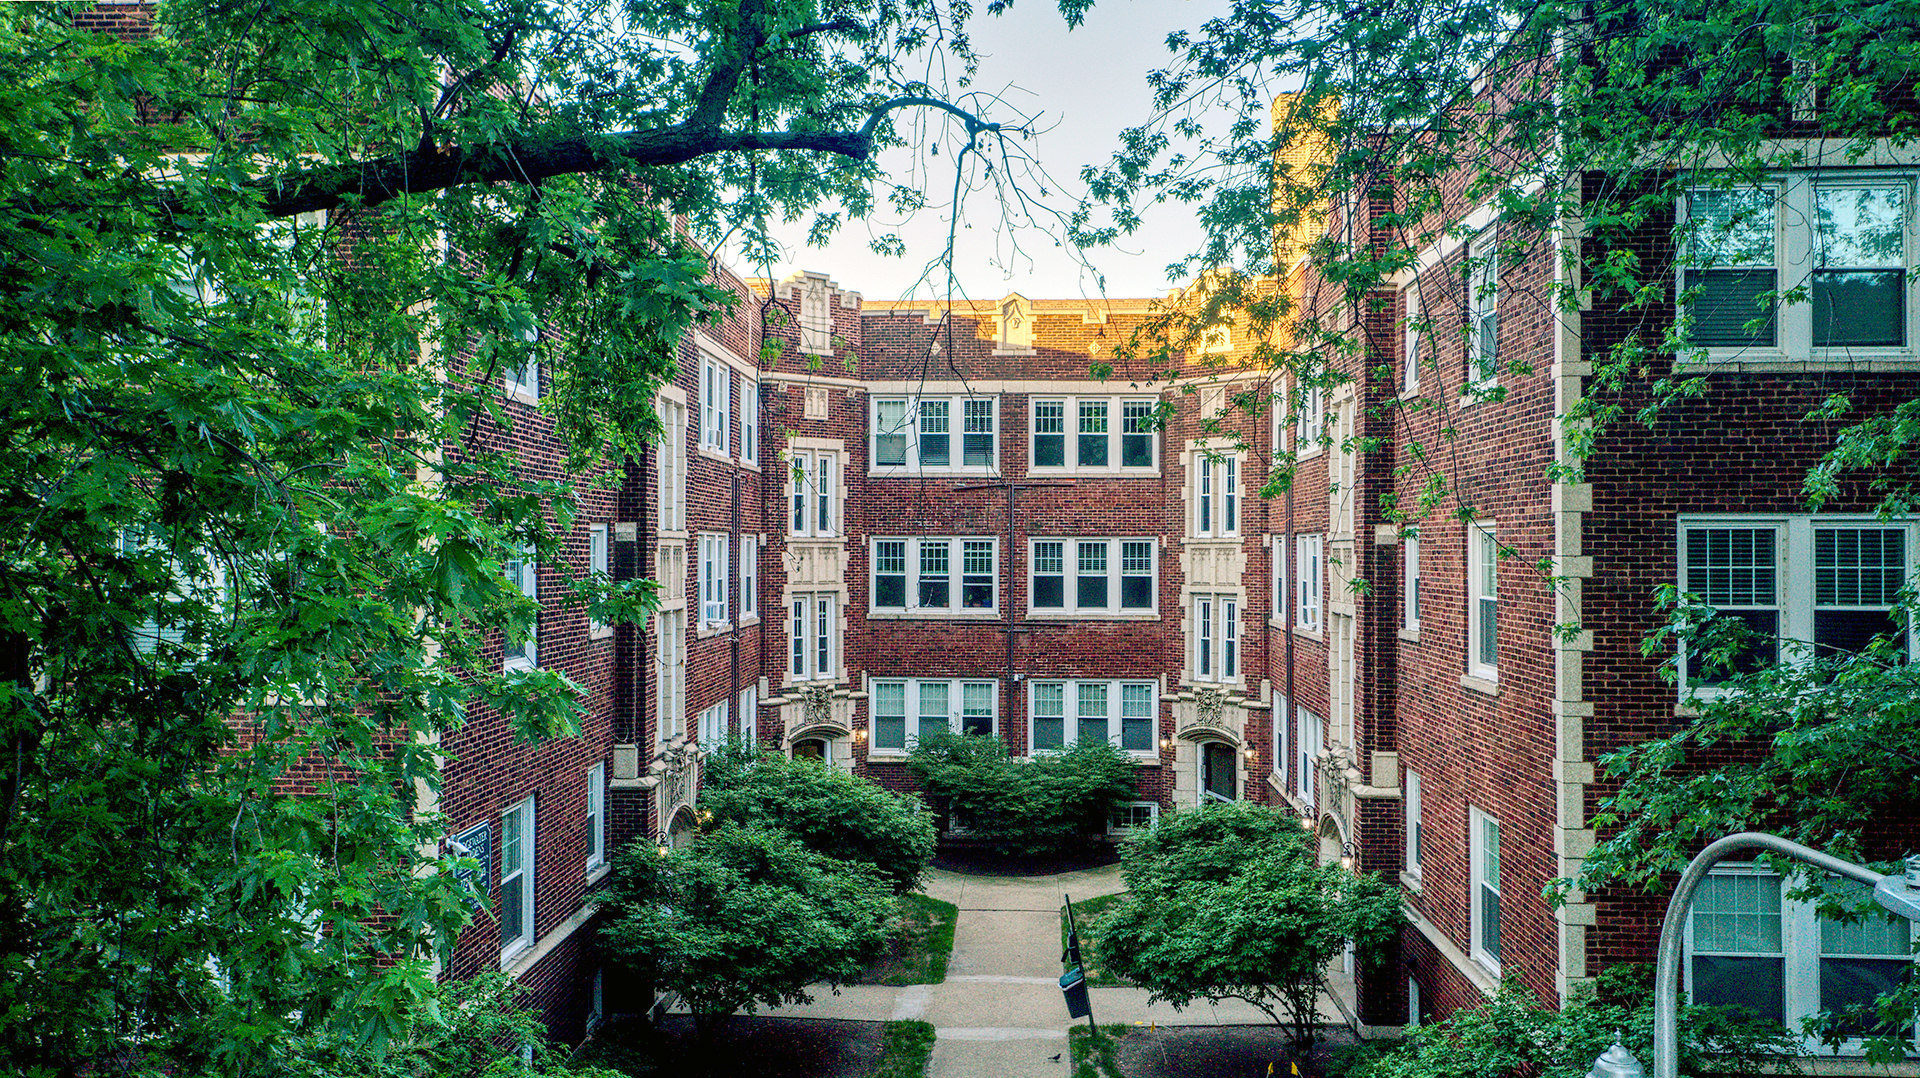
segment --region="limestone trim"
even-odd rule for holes
[[[502,960],[500,968],[515,980],[521,979],[539,963],[590,921],[598,911],[597,903],[587,902],[566,920],[538,939],[533,945],[525,947]]]

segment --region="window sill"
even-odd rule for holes
[[[870,467],[866,474],[868,478],[884,479],[893,478],[989,477],[1000,475],[1000,469],[997,465],[948,466],[876,465]]]
[[[538,668],[537,662],[530,660],[507,660],[502,663],[502,673],[521,672],[529,672]]]
[[[612,867],[610,862],[604,860],[597,863],[589,864],[586,869],[586,884],[590,887],[597,884],[609,876]]]
[[[1420,630],[1416,627],[1414,628],[1402,628],[1397,631],[1396,635],[1399,640],[1410,643],[1418,644],[1421,639]]]
[[[657,532],[657,538],[664,540],[676,540],[684,542],[688,538],[690,533],[684,529],[673,530],[671,529],[662,529]]]
[[[1497,380],[1488,380],[1468,383],[1462,390],[1457,400],[1459,407],[1465,408],[1480,403],[1491,400],[1491,394],[1498,390],[1499,386]]]
[[[868,763],[878,765],[901,766],[907,763],[910,755],[902,750],[870,750],[866,758]]]
[[[1269,627],[1283,632],[1291,630],[1297,638],[1303,638],[1315,642],[1324,642],[1324,635],[1322,630],[1315,628],[1308,628],[1296,625],[1291,626],[1281,621],[1269,621]]]
[[[730,622],[702,624],[696,628],[695,639],[705,639],[725,635],[733,630]]]
[[[1674,360],[1674,374],[1821,374],[1843,371],[1875,373],[1896,373],[1920,371],[1920,355],[1910,349],[1858,349],[1836,350],[1806,354],[1790,354],[1780,350],[1708,349],[1702,358]]]
[[[1025,618],[1030,621],[1059,622],[1080,621],[1101,621],[1116,622],[1129,621],[1152,622],[1162,620],[1158,612],[1118,613],[1113,612],[1037,611],[1030,609]]]
[[[538,391],[521,386],[503,385],[503,397],[509,401],[537,407],[539,400]]]
[[[699,446],[696,450],[696,456],[726,464],[734,463],[732,456],[723,450],[718,450],[708,446]]]
[[[1500,693],[1500,687],[1497,680],[1477,676],[1470,674],[1462,674],[1459,679],[1460,685],[1465,689],[1491,697],[1498,697]]]
[[[600,641],[603,640],[610,640],[614,635],[613,626],[591,626],[588,635],[590,640]]]
[[[1027,475],[1034,476],[1073,478],[1077,477],[1098,478],[1153,478],[1159,476],[1161,470],[1157,465],[1149,466],[1130,466],[1099,468],[1083,468],[1075,466],[1028,466]]]
[[[926,611],[869,610],[865,616],[869,620],[958,621],[1001,621],[1001,614],[995,609],[970,608],[952,612]]]
[[[1424,894],[1423,880],[1419,874],[1403,870],[1399,874],[1399,882],[1406,891],[1415,896],[1420,896]]]

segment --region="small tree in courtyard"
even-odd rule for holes
[[[601,934],[604,947],[644,983],[680,994],[699,1025],[759,1006],[811,1002],[806,986],[822,982],[838,985],[852,980],[882,952],[895,902],[884,879],[868,864],[835,859],[810,851],[789,835],[753,828],[725,827],[679,850],[664,851],[640,841],[617,856],[608,905],[611,917]]]
[[[936,830],[931,816],[915,801],[843,771],[812,761],[769,754],[759,757],[749,749],[737,748],[716,755],[700,800],[718,826],[736,824],[784,832],[814,852],[838,859],[872,865],[898,894],[913,891],[935,850]]]
[[[1327,965],[1352,942],[1362,963],[1369,963],[1398,933],[1402,921],[1398,895],[1379,878],[1317,863],[1312,839],[1294,819],[1256,805],[1235,802],[1170,815],[1127,847],[1122,864],[1129,893],[1102,920],[1096,958],[1108,971],[1141,986],[1179,1010],[1198,1000],[1243,999],[1289,1029],[1292,1050],[1299,1057],[1310,1051],[1318,1036],[1318,1001]]]

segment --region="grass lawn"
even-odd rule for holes
[[[1077,1022],[1068,1029],[1072,1063],[1072,1078],[1124,1078],[1117,1061],[1117,1049],[1119,1040],[1134,1031],[1132,1027],[1120,1024],[1111,1024],[1094,1029]],[[1080,903],[1075,903],[1077,917]]]
[[[854,983],[897,986],[941,983],[945,977],[948,960],[952,950],[958,910],[955,905],[917,893],[903,896],[894,920],[886,954]]]
[[[1095,958],[1095,942],[1098,938],[1100,918],[1123,896],[1117,894],[1096,897],[1072,903],[1072,909],[1079,935],[1087,980],[1090,987],[1126,986],[1128,982],[1106,973]],[[1061,947],[1065,951],[1067,936],[1067,919],[1064,911],[1061,916]]]
[[[923,1078],[936,1037],[935,1027],[925,1021],[890,1021],[885,1025],[881,1059],[874,1073],[874,1078]]]

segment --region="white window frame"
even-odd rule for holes
[[[833,592],[794,593],[787,598],[786,609],[788,641],[786,662],[788,682],[837,681],[841,656],[839,613],[839,596]]]
[[[525,596],[538,602],[538,563],[531,547],[524,544],[518,544],[510,551],[505,567],[509,582]],[[538,667],[538,644],[540,613],[536,613],[525,640],[517,643],[508,636],[503,636],[503,670],[530,670]]]
[[[737,721],[740,740],[743,746],[750,750],[758,746],[758,686],[751,685],[739,691],[739,712]]]
[[[661,397],[656,404],[663,424],[663,438],[660,446],[657,473],[659,484],[659,510],[658,527],[661,532],[680,533],[686,529],[686,458],[687,408],[683,402]]]
[[[839,452],[830,450],[791,450],[789,454],[786,510],[788,535],[799,538],[836,538],[840,536],[843,501],[840,491],[841,472]]]
[[[739,398],[740,448],[740,460],[747,465],[757,465],[759,452],[759,426],[757,413],[759,398],[757,377],[743,373],[740,377]]]
[[[687,665],[686,610],[681,608],[659,610],[655,614],[656,638],[655,673],[657,712],[656,721],[658,740],[663,744],[684,733]]]
[[[610,577],[610,560],[611,526],[606,523],[593,523],[589,528],[588,558],[590,574],[603,580]],[[589,616],[589,637],[596,639],[606,638],[612,634],[612,626]]]
[[[961,474],[987,475],[998,474],[1002,444],[1002,410],[999,396],[980,394],[903,396],[895,394],[874,396],[869,402],[869,475]],[[879,442],[882,432],[880,414],[883,405],[903,405],[902,427],[888,433],[904,437],[903,463],[882,463]],[[986,464],[965,464],[969,436],[977,438],[983,432],[970,430],[969,405],[987,404],[991,450]],[[947,440],[947,464],[923,463],[923,434],[942,434]],[[933,418],[928,404],[944,410],[944,432],[923,431],[923,421]]]
[[[1299,409],[1294,425],[1296,436],[1296,458],[1302,459],[1318,454],[1325,448],[1322,443],[1326,426],[1325,395],[1324,387],[1315,384],[1296,388],[1299,399]]]
[[[606,791],[606,765],[604,761],[593,764],[586,772],[584,823],[587,852],[585,867],[589,872],[607,864],[605,795]]]
[[[728,451],[728,429],[730,418],[730,392],[732,380],[732,369],[717,357],[702,354],[700,449],[725,456]]]
[[[1726,862],[1712,868],[1708,879],[1742,877],[1779,880],[1780,950],[1777,955],[1782,965],[1783,1013],[1785,1029],[1798,1033],[1802,1019],[1821,1012],[1821,964],[1826,955],[1818,900],[1789,898],[1790,893],[1809,881],[1781,879],[1764,867],[1753,863]],[[1681,984],[1690,1003],[1695,992],[1696,922],[1699,904],[1689,914],[1685,928]],[[1908,953],[1885,952],[1836,956],[1888,961],[1915,960],[1911,950],[1914,940],[1920,937],[1913,922],[1907,922]],[[1734,957],[1775,957],[1776,952],[1740,951],[1713,951],[1706,954]],[[1864,1049],[1864,1038],[1849,1038],[1841,1043],[1841,1054],[1860,1054]],[[1805,1038],[1803,1044],[1810,1055],[1828,1050],[1815,1038]],[[1919,1022],[1909,1039],[1920,1039]]]
[[[1107,835],[1117,837],[1137,834],[1144,830],[1149,830],[1158,824],[1159,802],[1142,800],[1117,803],[1110,815],[1106,831]]]
[[[1295,538],[1294,565],[1295,605],[1294,624],[1297,629],[1312,633],[1322,632],[1324,623],[1324,536],[1317,533],[1297,534]]]
[[[1421,879],[1424,848],[1424,840],[1421,798],[1421,777],[1415,769],[1407,768],[1405,772],[1403,800],[1404,819],[1403,824],[1404,863],[1403,868],[1406,875],[1417,882]]]
[[[1420,614],[1421,590],[1420,538],[1417,534],[1408,534],[1402,538],[1403,556],[1403,587],[1402,591],[1403,627],[1406,631],[1417,633],[1421,626]]]
[[[725,533],[703,533],[699,534],[698,586],[700,601],[700,625],[706,629],[725,627],[730,623],[729,614],[728,590],[730,571],[730,536]]]
[[[530,354],[524,363],[515,365],[503,365],[501,374],[503,394],[509,399],[529,404],[537,404],[540,394],[540,362]]]
[[[1288,768],[1291,761],[1289,754],[1289,737],[1294,721],[1287,696],[1277,688],[1272,688],[1270,699],[1270,719],[1272,727],[1272,757],[1269,768],[1277,786],[1284,791],[1287,787]]]
[[[1817,171],[1792,171],[1773,175],[1756,187],[1773,194],[1774,239],[1772,265],[1777,294],[1804,290],[1805,302],[1775,303],[1775,336],[1772,344],[1706,346],[1684,356],[1681,360],[1701,359],[1720,368],[1729,363],[1818,363],[1884,359],[1911,359],[1920,353],[1920,288],[1913,273],[1920,260],[1920,224],[1916,224],[1916,173],[1912,170],[1854,169],[1826,169]],[[1813,274],[1819,270],[1818,194],[1821,189],[1899,186],[1903,192],[1905,219],[1903,342],[1897,345],[1813,345]],[[1703,184],[1680,194],[1675,217],[1683,230],[1692,217],[1690,201],[1696,192],[1725,190]],[[1685,293],[1687,270],[1700,268],[1684,250],[1674,259],[1676,297]],[[1752,317],[1761,317],[1757,306]]]
[[[1501,953],[1504,949],[1502,897],[1502,860],[1500,852],[1500,824],[1498,819],[1474,806],[1469,806],[1470,881],[1468,898],[1471,909],[1470,952],[1471,959],[1497,975],[1501,969]],[[1489,921],[1486,899],[1490,894],[1493,902],[1493,917]],[[1493,850],[1488,850],[1490,837]]]
[[[1468,261],[1465,267],[1468,312],[1467,367],[1466,383],[1472,389],[1486,389],[1497,384],[1499,372],[1499,299],[1501,290],[1499,256],[1496,231],[1489,229],[1474,238],[1469,247]],[[1489,335],[1493,339],[1492,352],[1488,354],[1486,342]]]
[[[759,537],[755,535],[742,535],[741,540],[738,565],[740,598],[740,620],[744,624],[758,619],[757,590],[759,582],[757,567],[759,545]]]
[[[1040,394],[1030,397],[1028,431],[1029,472],[1040,474],[1158,474],[1162,435],[1154,417],[1159,405],[1157,398],[1133,396],[1073,396]],[[1082,464],[1081,459],[1081,407],[1082,403],[1105,405],[1107,464]],[[1039,465],[1039,439],[1043,436],[1062,437],[1061,464]],[[1148,465],[1123,465],[1128,437],[1148,439]],[[1062,430],[1058,432],[1040,430],[1041,404],[1060,405]],[[1098,432],[1087,432],[1088,437],[1098,436]]]
[[[1498,619],[1500,608],[1498,589],[1499,546],[1493,521],[1484,519],[1467,523],[1467,559],[1466,663],[1468,675],[1487,681],[1498,681],[1499,649]]]
[[[1235,683],[1240,681],[1243,662],[1240,616],[1243,599],[1237,592],[1201,593],[1192,596],[1193,626],[1190,666],[1194,682]]]
[[[1241,752],[1228,742],[1216,740],[1210,740],[1195,743],[1194,776],[1196,791],[1196,805],[1205,807],[1209,802],[1230,803],[1240,800],[1243,792],[1243,757]],[[1206,781],[1206,767],[1208,750],[1215,747],[1225,749],[1233,774],[1234,797],[1223,799],[1208,788]]]
[[[1414,396],[1419,393],[1420,369],[1422,360],[1424,320],[1420,284],[1416,278],[1403,290],[1402,359],[1401,396]]]
[[[868,617],[998,618],[1000,607],[998,538],[992,536],[874,536],[869,539],[869,588]],[[879,593],[880,567],[880,547],[882,543],[903,545],[905,561],[903,574],[904,580],[904,605],[881,605]],[[926,573],[921,552],[939,544],[945,544],[947,567],[944,577],[948,602],[945,606],[923,606],[921,582],[942,578],[937,574]],[[990,599],[988,607],[972,607],[964,605],[968,578],[987,577]],[[965,572],[969,545],[987,545],[990,561],[985,574]]]
[[[1159,715],[1159,686],[1156,681],[1143,679],[1074,679],[1040,678],[1027,681],[1027,743],[1029,755],[1042,755],[1072,747],[1080,740],[1080,687],[1084,685],[1105,685],[1105,718],[1108,742],[1137,759],[1158,759]],[[1061,687],[1061,745],[1039,748],[1035,732],[1038,719],[1053,717],[1037,715],[1035,702],[1043,687]],[[1147,747],[1129,748],[1125,746],[1126,720],[1132,718],[1137,729],[1140,716],[1126,716],[1124,702],[1130,695],[1137,700],[1139,693],[1128,694],[1129,687],[1146,689],[1146,713]]]
[[[535,799],[531,796],[501,811],[501,846],[499,884],[501,898],[496,908],[500,913],[500,954],[503,962],[518,955],[534,945],[536,939],[535,896],[535,878],[537,827]],[[507,924],[507,898],[509,886],[519,892],[519,924]],[[513,842],[518,849],[510,851],[508,842]],[[510,861],[509,852],[515,852],[519,855]]]
[[[1190,534],[1199,538],[1234,538],[1240,534],[1241,501],[1240,496],[1241,459],[1238,453],[1231,451],[1219,452],[1196,448],[1193,452],[1193,484]]]
[[[1884,521],[1870,515],[1844,514],[1739,515],[1731,514],[1684,514],[1675,519],[1675,566],[1681,590],[1701,594],[1701,582],[1692,579],[1689,562],[1688,539],[1693,529],[1727,529],[1774,534],[1774,604],[1737,605],[1729,608],[1773,611],[1782,642],[1800,642],[1799,646],[1782,646],[1777,650],[1776,661],[1805,662],[1817,636],[1817,616],[1822,609],[1891,609],[1886,604],[1819,604],[1818,533],[1831,530],[1895,531],[1902,535],[1906,562],[1905,584],[1911,586],[1920,575],[1920,521]],[[1714,695],[1727,691],[1721,685],[1689,684],[1693,680],[1685,647],[1680,654],[1680,694]],[[1909,656],[1920,654],[1920,639],[1915,626],[1909,626],[1906,643]]]
[[[1317,791],[1317,770],[1322,741],[1322,718],[1306,707],[1296,704],[1294,708],[1296,758],[1296,793],[1303,805],[1310,809],[1315,807]]]
[[[1028,616],[1034,618],[1157,618],[1161,567],[1158,539],[1151,537],[1125,537],[1115,538],[1064,536],[1030,537],[1028,542],[1027,575]],[[1080,606],[1081,545],[1105,544],[1105,571],[1107,604]],[[1036,582],[1040,576],[1061,576],[1062,607],[1035,606]],[[1150,604],[1145,607],[1122,606],[1126,580],[1148,578]],[[1060,573],[1041,573],[1040,548],[1042,544],[1059,544],[1061,548]],[[1143,543],[1151,557],[1148,573],[1128,572],[1129,543],[1135,553]]]
[[[870,724],[868,750],[871,757],[904,757],[912,752],[922,735],[921,720],[934,717],[928,706],[928,687],[939,686],[945,690],[944,710],[940,713],[946,723],[944,732],[965,733],[967,719],[973,716],[967,704],[968,688],[983,689],[987,703],[986,716],[989,736],[1000,733],[999,713],[1000,684],[998,680],[981,678],[939,679],[914,679],[874,677],[868,681]],[[883,744],[880,709],[882,689],[900,688],[902,706],[901,745]]]
[[[711,752],[725,744],[728,736],[731,699],[722,699],[699,712],[696,733],[698,749],[703,752]]]

